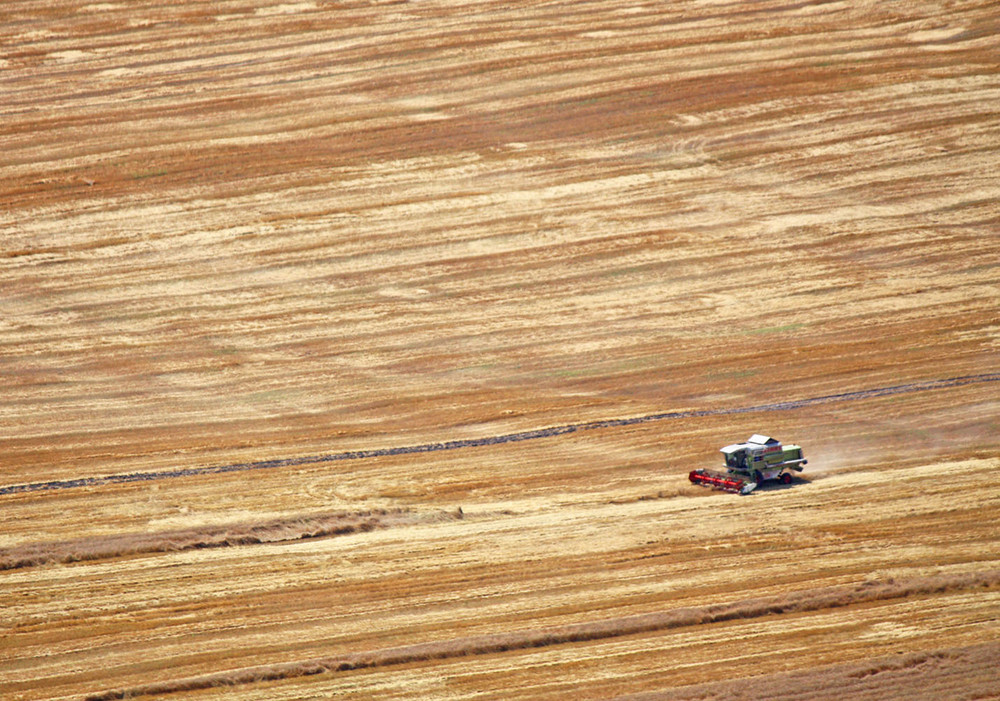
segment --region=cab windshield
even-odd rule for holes
[[[739,468],[744,466],[745,450],[739,450],[726,454],[726,465],[731,468]]]

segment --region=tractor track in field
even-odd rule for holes
[[[452,450],[533,440],[596,429],[621,427],[657,421],[791,410],[823,404],[854,401],[1000,381],[1000,372],[971,375],[903,384],[751,406],[678,411],[649,414],[643,416],[582,422],[472,439],[464,439],[442,442],[306,456],[212,466],[159,471],[127,473],[83,478],[11,485],[0,487],[0,495],[6,495],[40,491],[54,491],[84,487],[140,482],[184,477],[247,471],[320,463]]]

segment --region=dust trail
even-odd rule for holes
[[[1000,586],[1000,569],[984,572],[922,577],[898,581],[868,582],[850,587],[820,588],[723,604],[678,609],[548,628],[462,638],[282,664],[259,666],[96,693],[87,697],[88,701],[106,701],[276,680],[358,669],[391,666],[415,662],[488,654],[604,639],[732,620],[843,607],[863,603],[964,590]]]
[[[381,509],[358,512],[324,513],[258,522],[199,527],[150,533],[137,533],[79,538],[63,541],[36,543],[0,549],[0,571],[33,567],[51,563],[66,563],[101,560],[133,555],[284,542],[364,532],[436,519],[453,519],[459,516],[446,513],[416,514],[403,509]]]
[[[486,437],[416,445],[354,451],[204,467],[148,472],[130,473],[4,486],[0,488],[0,495],[147,481],[193,476],[267,469],[308,464],[452,450],[533,440],[589,430],[620,427],[665,420],[792,410],[822,404],[860,400],[965,386],[972,384],[1000,381],[1000,373],[982,374],[904,384],[753,406],[667,412],[636,417],[602,420],[570,424]]]

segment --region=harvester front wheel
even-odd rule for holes
[[[762,484],[764,480],[762,473],[759,470],[754,473],[755,480],[758,485]]]

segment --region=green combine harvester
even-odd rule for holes
[[[776,480],[786,484],[792,482],[792,475],[788,470],[801,472],[807,461],[803,456],[801,447],[797,445],[782,446],[781,442],[768,436],[753,434],[747,442],[729,445],[721,449],[725,457],[726,473],[718,472],[701,469],[690,472],[689,479],[693,483],[740,494],[748,494],[766,480]]]

